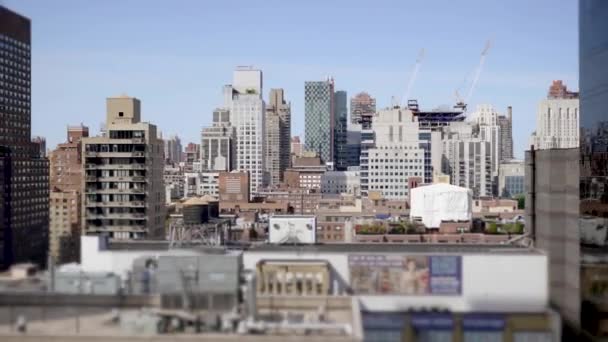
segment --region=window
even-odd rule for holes
[[[122,112],[117,113],[119,114],[119,117],[123,117],[124,116],[124,112],[120,111]]]

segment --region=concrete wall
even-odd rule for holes
[[[536,150],[533,154],[528,151],[526,157],[526,230],[535,234],[536,247],[545,251],[549,259],[549,283],[551,304],[555,306],[566,320],[577,326],[580,318],[580,284],[579,267],[580,263],[579,230],[579,149]]]
[[[474,311],[483,312],[542,312],[548,307],[548,293],[547,284],[548,280],[547,259],[546,255],[540,253],[520,254],[466,254],[462,256],[462,294],[458,296],[386,296],[360,296],[362,308],[374,311],[399,311],[426,308],[434,306],[462,312]],[[350,278],[347,254],[327,252],[303,252],[294,254],[295,250],[290,252],[245,251],[243,255],[244,270],[255,270],[256,264],[262,260],[327,260],[331,267],[331,292],[337,295],[344,294],[349,291]],[[441,253],[430,253],[436,255]]]

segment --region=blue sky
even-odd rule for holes
[[[232,71],[236,65],[255,65],[264,71],[265,98],[272,87],[283,87],[292,106],[292,135],[303,134],[304,120],[303,113],[304,81],[324,79],[329,74],[335,78],[337,89],[347,90],[349,97],[364,89],[376,97],[379,106],[390,105],[391,96],[402,96],[419,50],[425,48],[426,56],[410,95],[418,100],[421,106],[428,109],[454,102],[454,92],[475,69],[486,40],[492,38],[493,44],[470,104],[491,103],[503,113],[507,105],[513,105],[515,153],[520,157],[535,126],[536,107],[553,79],[562,79],[573,89],[578,89],[577,8],[575,0],[446,1],[353,1],[308,0],[304,1],[188,1],[116,0],[94,1],[66,0],[4,0],[5,5],[32,19],[33,134],[46,136],[50,148],[65,139],[65,125],[83,123],[96,132],[105,118],[105,98],[124,93],[141,98],[143,119],[159,126],[165,136],[176,133],[186,142],[200,142],[200,128],[211,121],[212,110],[221,103],[221,86],[231,82]]]

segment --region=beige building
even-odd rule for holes
[[[84,138],[82,148],[84,156],[83,163],[85,173],[84,182],[82,230],[84,234],[94,234],[107,233],[113,239],[137,239],[164,236],[165,206],[165,193],[163,183],[163,142],[158,137],[155,125],[141,121],[140,103],[138,99],[124,96],[107,99],[106,135],[101,137]]]
[[[80,200],[83,175],[81,145],[82,138],[88,137],[89,132],[87,126],[68,126],[67,133],[67,142],[60,144],[49,154],[50,164],[50,190],[49,213],[49,254],[57,264],[79,261],[79,240],[81,224],[81,215]]]
[[[283,173],[289,167],[291,147],[290,145],[291,123],[291,109],[290,104],[285,101],[283,89],[271,89],[269,97],[269,102],[266,108],[266,115],[265,119],[266,131],[265,130],[266,138],[266,169],[269,175],[269,185],[278,185],[283,179]]]

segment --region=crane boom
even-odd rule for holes
[[[406,106],[409,99],[410,92],[412,88],[416,78],[425,54],[425,50],[426,49],[422,48],[419,53],[414,67],[410,76],[407,86],[405,94],[402,100],[403,102],[403,106]]]
[[[472,82],[465,98],[465,103],[468,103],[471,98],[472,95],[477,83],[486,58],[488,52],[491,46],[491,42],[489,39],[486,43],[484,48],[481,54],[479,65],[477,67]]]

